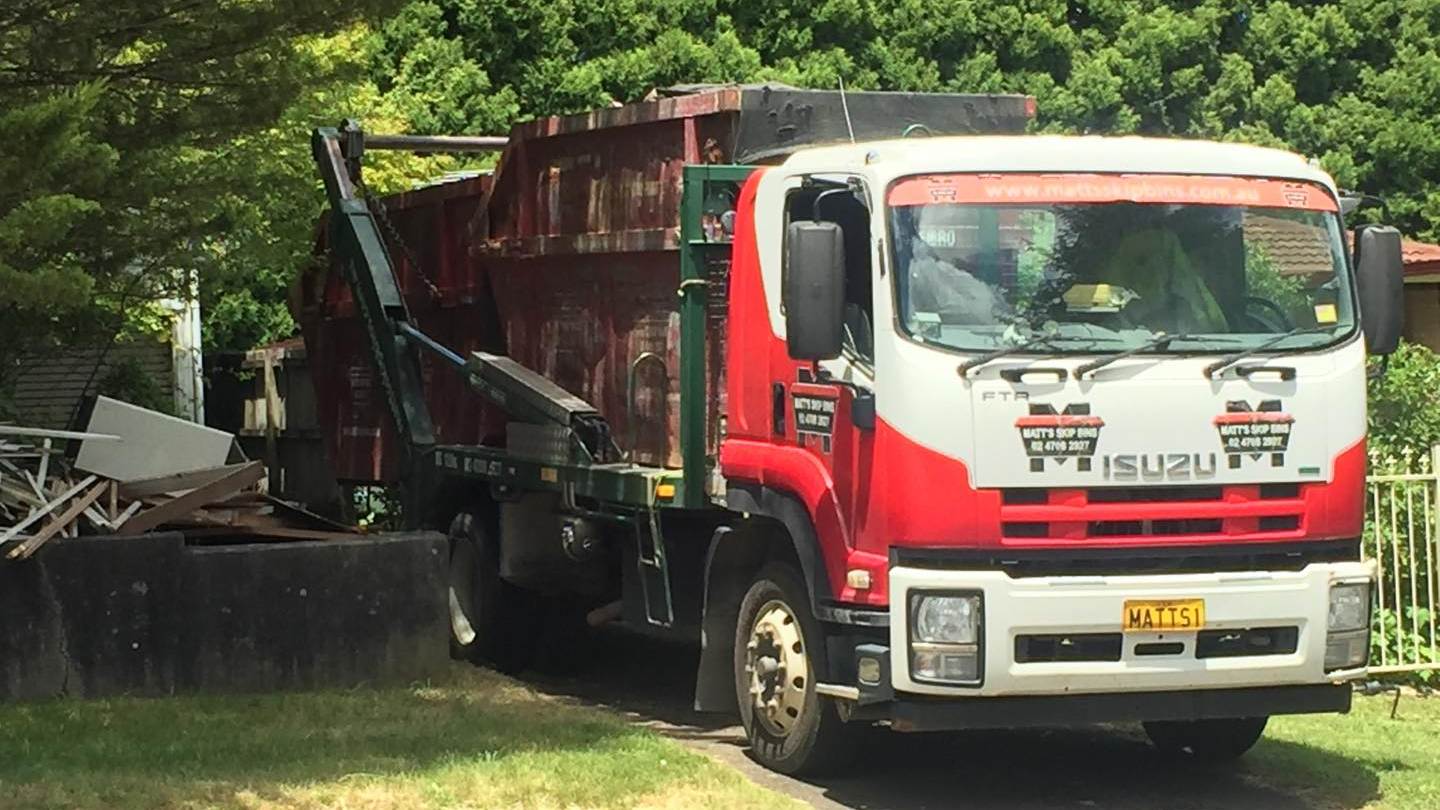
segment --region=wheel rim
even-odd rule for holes
[[[807,649],[799,621],[788,605],[777,600],[767,603],[757,612],[747,645],[746,674],[753,717],[770,733],[778,737],[787,736],[803,719],[809,674]]]
[[[475,615],[474,588],[473,580],[475,559],[472,547],[469,542],[462,540],[454,543],[452,547],[448,576],[449,581],[448,594],[452,634],[457,643],[462,646],[468,646],[475,640],[476,636],[472,619]]]

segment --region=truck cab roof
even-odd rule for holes
[[[1010,136],[955,136],[908,138],[811,148],[797,151],[782,164],[785,170],[817,173],[858,170],[883,182],[907,175],[946,173],[1081,173],[1211,175],[1289,179],[1312,182],[1335,192],[1335,183],[1327,173],[1293,152],[1244,144],[1168,138],[1042,135]]]

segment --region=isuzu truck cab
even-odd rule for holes
[[[755,583],[738,617],[736,672],[740,707],[761,756],[783,770],[806,761],[843,722],[872,716],[905,730],[1141,719],[1158,747],[1222,759],[1252,746],[1272,713],[1345,711],[1368,656],[1372,567],[1359,559],[1365,469],[1367,354],[1392,350],[1397,334],[1398,237],[1389,229],[1361,229],[1352,254],[1340,216],[1344,202],[1329,175],[1294,154],[1245,145],[1137,138],[1023,136],[912,139],[812,149],[752,175],[740,197],[730,284],[727,430],[719,458],[732,509],[748,511],[784,492],[803,503],[820,539],[810,578],[833,604],[810,616],[798,581],[782,575]],[[818,649],[838,678],[814,687],[830,701],[814,702],[797,673],[815,674]],[[795,428],[780,425],[783,398]]]

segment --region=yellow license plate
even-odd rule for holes
[[[1204,599],[1183,599],[1179,600],[1126,600],[1124,604],[1123,629],[1127,631],[1186,631],[1203,629],[1204,623]]]

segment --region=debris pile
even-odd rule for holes
[[[225,433],[100,397],[86,432],[59,431],[0,425],[0,558],[26,559],[51,540],[87,534],[135,535],[162,528],[182,530],[190,537],[258,537],[280,539],[331,539],[353,535],[354,530],[264,493],[266,469],[259,460],[228,463],[234,438]],[[79,446],[72,459],[67,451],[72,443]]]

